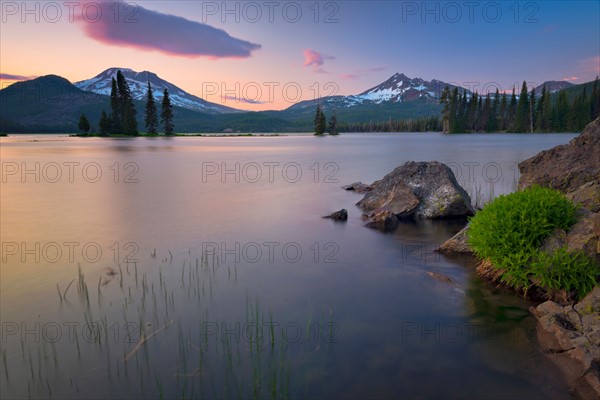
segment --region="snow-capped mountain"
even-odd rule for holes
[[[361,99],[379,103],[387,101],[397,102],[412,101],[420,98],[424,98],[428,100],[435,100],[439,98],[445,86],[448,85],[451,89],[453,86],[437,80],[427,81],[420,78],[410,78],[403,74],[396,73],[386,81],[358,95]]]
[[[452,90],[456,86],[434,79],[431,81],[426,81],[420,78],[410,78],[401,73],[397,73],[382,83],[357,95],[341,96],[331,96],[313,100],[304,101],[291,106],[287,110],[297,110],[305,108],[313,108],[316,104],[320,104],[327,108],[347,108],[362,105],[373,105],[414,102],[419,101],[423,103],[437,103],[443,90],[447,86]],[[462,92],[463,88],[458,88]]]
[[[543,88],[545,85],[547,91],[551,93],[556,93],[562,90],[575,85],[567,81],[547,81],[539,85],[535,88],[536,96],[541,96]]]
[[[75,83],[75,86],[82,90],[89,91],[99,94],[110,95],[112,84],[112,78],[116,76],[118,70],[120,70],[126,79],[131,91],[132,95],[135,100],[145,100],[147,89],[147,81],[151,83],[155,100],[158,104],[162,101],[164,89],[168,89],[172,105],[196,111],[214,114],[219,114],[240,112],[239,110],[210,102],[186,92],[182,89],[159,77],[154,73],[147,71],[137,72],[127,68],[109,68],[93,78]]]

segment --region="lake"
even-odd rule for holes
[[[35,135],[1,138],[2,177],[0,203],[2,253],[0,296],[2,331],[1,398],[354,398],[567,398],[571,397],[557,370],[545,359],[535,340],[535,322],[527,310],[532,304],[475,276],[473,260],[442,257],[432,250],[463,227],[464,221],[403,222],[393,235],[364,228],[356,203],[362,196],[340,188],[355,181],[372,183],[406,161],[438,161],[448,164],[478,205],[516,188],[518,162],[575,137],[570,134],[496,134],[446,135],[435,133],[404,133],[396,134],[347,134],[336,137],[291,136],[269,137],[195,137],[112,139]],[[349,210],[349,221],[340,224],[320,217],[342,208]],[[454,285],[432,279],[426,272],[438,272],[452,278]]]

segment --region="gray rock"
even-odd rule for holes
[[[347,221],[348,217],[348,213],[346,209],[342,209],[340,210],[335,212],[327,216],[325,216],[322,218],[331,219],[337,221]]]
[[[519,181],[519,189],[523,189],[532,185],[538,185],[555,189],[565,193],[572,193],[589,182],[600,180],[600,117],[586,126],[581,134],[565,145],[561,145],[539,153],[535,156],[518,164],[521,175]]]
[[[468,225],[460,231],[441,245],[436,251],[443,254],[448,255],[458,254],[473,255],[473,252],[467,241],[468,239],[467,233],[468,229]]]
[[[596,286],[582,301],[572,306],[562,307],[553,301],[547,301],[530,310],[537,320],[537,334],[540,345],[549,358],[560,368],[573,390],[582,398],[598,399],[600,395],[600,327],[600,286]]]
[[[373,183],[372,188],[357,205],[366,211],[389,211],[401,218],[433,219],[473,215],[474,211],[471,205],[471,200],[468,194],[459,186],[451,169],[444,164],[434,161],[432,162],[408,162],[397,168],[382,179]]]

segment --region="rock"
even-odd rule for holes
[[[372,229],[376,229],[385,232],[391,232],[397,229],[399,224],[399,220],[397,216],[393,213],[389,211],[385,210],[381,210],[373,213],[369,215],[363,215],[362,219],[367,221],[366,226]]]
[[[431,162],[408,162],[400,166],[380,180],[373,183],[372,188],[357,205],[366,211],[389,211],[401,218],[422,218],[431,219],[468,216],[474,213],[469,195],[459,186],[451,169],[445,165],[435,161]]]
[[[538,339],[541,347],[548,356],[562,371],[573,390],[582,398],[597,399],[600,394],[600,286],[596,286],[582,301],[573,306],[562,307],[555,302],[547,301],[530,310],[538,322]]]
[[[555,189],[567,194],[575,191],[589,182],[600,180],[600,117],[587,126],[581,134],[565,145],[557,146],[549,150],[544,151],[518,164],[521,175],[519,181],[519,189],[523,189],[535,184]]]
[[[577,223],[571,227],[569,231],[566,235],[566,243],[568,251],[582,251],[591,258],[596,260],[596,262],[600,264],[600,254],[599,250],[600,242],[600,212],[596,213],[588,213],[579,219]]]
[[[596,286],[585,298],[574,306],[575,311],[576,311],[581,315],[590,315],[595,314],[600,315],[600,286]],[[597,327],[600,329],[600,326]]]
[[[353,191],[357,193],[365,193],[371,190],[372,190],[372,186],[361,182],[356,182],[349,185],[346,185],[342,187],[344,189],[349,191]]]
[[[453,280],[450,278],[442,274],[435,272],[431,272],[427,271],[426,273],[431,277],[442,282],[447,283],[454,284]]]
[[[467,233],[468,226],[460,231],[441,245],[436,251],[443,254],[447,255],[460,254],[473,255],[473,252],[467,241],[468,240]]]
[[[324,218],[329,219],[332,219],[336,221],[347,221],[348,217],[348,213],[346,209],[342,209],[340,210],[335,212],[327,216],[322,217]]]
[[[583,185],[577,190],[566,195],[567,198],[572,201],[576,204],[590,211],[595,213],[600,212],[600,180],[593,180]]]

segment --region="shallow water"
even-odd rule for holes
[[[339,188],[346,183],[375,181],[403,162],[436,160],[448,164],[477,203],[516,188],[517,163],[544,149],[568,142],[574,135],[453,135],[406,133],[398,134],[356,134],[319,138],[311,136],[125,139],[73,138],[46,135],[1,138],[2,163],[1,218],[2,255],[0,291],[2,330],[1,398],[209,397],[476,398],[564,398],[570,396],[554,368],[546,362],[535,342],[534,322],[528,314],[528,302],[476,278],[470,260],[445,258],[431,251],[465,224],[459,221],[403,223],[395,234],[383,234],[363,227],[355,204],[361,196]],[[319,217],[341,208],[349,209],[349,222],[340,224]],[[456,284],[442,283],[427,276],[426,271],[447,274]],[[257,339],[257,326],[262,327],[262,338]]]

